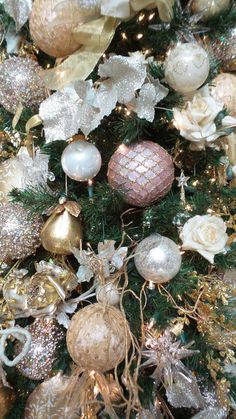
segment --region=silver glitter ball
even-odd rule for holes
[[[24,376],[33,380],[44,380],[52,376],[52,368],[57,358],[57,352],[60,345],[65,334],[55,319],[42,318],[40,319],[36,319],[34,323],[26,328],[31,334],[32,340],[29,352],[27,354],[20,363],[18,363],[16,369]],[[18,342],[15,347],[15,353],[19,354],[22,348],[22,344]]]
[[[15,113],[20,103],[25,107],[29,108],[33,111],[37,111],[40,104],[46,97],[46,90],[39,76],[39,72],[41,69],[37,62],[29,58],[13,57],[4,61],[4,63],[0,65],[0,103],[8,112]]]
[[[3,262],[11,261],[11,260],[24,258],[34,253],[36,249],[40,244],[40,232],[43,224],[41,219],[37,217],[33,218],[20,204],[8,203],[0,203],[0,261]]]
[[[139,273],[145,280],[150,281],[156,283],[164,283],[174,278],[179,271],[180,270],[182,258],[178,247],[172,240],[166,237],[162,236],[158,234],[153,234],[140,242],[137,246],[134,258],[135,266]]]

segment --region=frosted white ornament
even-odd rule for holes
[[[134,258],[135,265],[138,272],[145,280],[160,284],[167,282],[176,276],[179,271],[181,266],[182,258],[178,247],[175,242],[168,238],[157,234],[153,234],[140,242],[137,247]]]
[[[185,43],[183,44],[177,44],[170,52],[165,61],[165,78],[167,83],[175,90],[181,93],[187,93],[192,92],[199,88],[206,80],[208,76],[210,67],[209,57],[206,51],[197,43]]]
[[[62,167],[67,176],[77,181],[85,181],[91,179],[96,176],[99,171],[101,167],[102,161],[100,153],[98,149],[92,144],[86,141],[75,141],[68,145],[65,149],[62,155],[61,161]]]
[[[98,302],[104,305],[118,305],[120,301],[120,294],[117,288],[116,284],[115,284],[111,282],[106,283],[108,284],[98,286],[96,292],[96,297]]]

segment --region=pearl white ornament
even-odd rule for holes
[[[96,176],[99,171],[101,167],[102,161],[100,153],[98,149],[92,144],[86,141],[77,141],[73,142],[66,147],[62,155],[61,162],[64,171],[68,177],[77,181],[85,181],[91,179]]]
[[[162,236],[158,234],[153,234],[140,242],[137,247],[135,253],[134,260],[136,268],[139,273],[145,280],[150,281],[156,283],[164,283],[174,278],[179,271],[181,266],[182,258],[178,246],[170,239],[166,237]]]
[[[202,13],[201,19],[203,20],[207,20],[208,19],[216,16],[229,8],[231,1],[232,0],[194,0],[192,4],[192,11],[195,13]]]
[[[98,302],[104,305],[118,305],[120,301],[120,294],[115,283],[110,282],[106,284],[98,286],[96,292],[96,297]]]
[[[176,45],[174,49],[170,52],[165,62],[165,78],[167,83],[175,90],[181,93],[187,93],[192,92],[199,88],[206,80],[208,76],[210,67],[209,58],[207,53],[201,46],[196,43],[185,43],[183,44]]]

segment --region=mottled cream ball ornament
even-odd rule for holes
[[[0,261],[8,262],[15,259],[21,259],[31,255],[35,252],[40,243],[40,233],[43,224],[41,219],[38,217],[34,217],[19,204],[9,202],[9,203],[0,203]]]
[[[181,254],[179,249],[175,242],[168,238],[157,234],[152,234],[152,235],[144,239],[137,245],[134,258],[135,265],[138,272],[145,280],[158,284],[164,283],[169,281],[176,276],[180,269],[182,260]]]
[[[206,80],[208,76],[210,67],[209,57],[206,51],[197,43],[181,43],[183,44],[178,44],[169,52],[165,62],[165,78],[170,87],[171,87],[178,92],[183,94],[192,92],[199,88]]]
[[[99,1],[86,2],[79,0],[34,0],[30,20],[30,33],[37,46],[46,53],[54,57],[64,57],[73,53],[79,48],[82,42],[76,35],[76,30],[93,17],[99,17]]]
[[[225,11],[230,7],[231,1],[232,0],[194,0],[192,3],[192,9],[193,13],[201,13],[201,19],[205,21],[216,16]]]
[[[130,335],[128,323],[121,312],[116,308],[112,306],[105,306],[98,303],[88,306],[78,311],[72,318],[67,334],[67,345],[69,353],[76,364],[86,370],[93,370],[102,373],[110,370],[114,368],[122,362],[130,346]]]
[[[234,74],[226,73],[221,73],[211,82],[210,91],[211,95],[216,99],[216,101],[223,103],[227,109],[230,115],[235,116],[236,116],[236,77]]]
[[[41,235],[41,239],[43,247],[48,251],[52,253],[63,255],[67,255],[72,254],[72,248],[76,248],[80,247],[81,242],[82,238],[82,225],[79,217],[81,210],[80,206],[76,202],[70,201],[66,201],[63,197],[61,202],[56,208],[49,212],[50,217],[46,222],[42,230]]]

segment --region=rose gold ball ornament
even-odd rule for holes
[[[46,53],[54,57],[64,57],[73,53],[80,47],[81,41],[76,34],[77,29],[92,18],[100,15],[99,10],[98,1],[89,2],[74,0],[34,0],[30,20],[30,33],[37,46]]]
[[[53,365],[56,360],[56,353],[65,335],[56,320],[48,318],[43,318],[37,319],[27,329],[31,334],[32,339],[30,349],[26,356],[23,359],[16,367],[21,374],[26,377],[33,380],[44,380],[48,378],[52,375],[52,369]],[[20,353],[22,346],[18,341],[14,349],[16,354]]]
[[[105,306],[98,303],[88,306],[78,311],[72,318],[67,334],[67,346],[70,354],[75,363],[85,369],[103,372],[108,371],[116,367],[125,357],[130,345],[129,328],[126,320],[119,310],[112,306]]]
[[[122,192],[124,200],[131,205],[142,207],[149,205],[166,195],[170,191],[174,178],[174,166],[171,156],[162,147],[155,143],[150,141],[144,141],[128,146],[121,144],[111,158],[108,167],[108,179],[109,183],[114,189]]]
[[[192,3],[192,9],[193,13],[201,13],[202,15],[201,19],[205,21],[209,19],[218,15],[229,8],[231,3],[231,0],[194,0]]]
[[[29,108],[34,111],[37,111],[40,104],[46,97],[46,90],[40,77],[39,76],[39,72],[41,69],[37,62],[29,58],[13,57],[4,61],[0,66],[0,104],[8,111],[14,114],[21,103],[25,108]]]
[[[233,116],[236,116],[236,76],[232,74],[226,73],[221,73],[212,81],[210,91],[212,96],[218,101],[224,103],[225,107],[226,107],[228,112]]]
[[[82,224],[79,217],[81,210],[80,206],[75,202],[71,201],[67,201],[60,204],[52,211],[50,216],[43,227],[41,235],[42,246],[48,251],[52,253],[63,255],[67,255],[72,254],[72,248],[76,247],[77,249],[80,245],[83,236],[82,229]]]
[[[153,234],[141,241],[136,248],[134,260],[136,268],[140,275],[146,280],[158,284],[167,282],[176,276],[179,271],[181,266],[182,258],[178,247],[175,242],[168,238],[157,234]]]
[[[42,221],[39,217],[34,217],[19,204],[9,202],[9,203],[0,203],[0,261],[11,261],[11,260],[24,258],[34,253],[40,244],[40,233],[42,226]]]
[[[170,87],[182,94],[192,92],[199,88],[206,80],[208,76],[210,67],[209,57],[206,51],[197,43],[183,43],[181,44],[177,44],[169,53],[165,61],[165,78]]]

